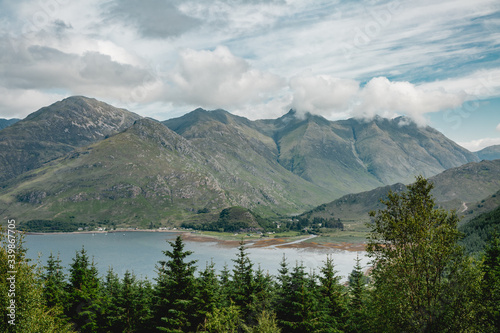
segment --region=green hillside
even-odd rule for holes
[[[461,242],[469,253],[478,253],[483,251],[487,243],[491,240],[494,235],[500,236],[500,205],[494,209],[486,213],[481,214],[466,224],[460,227],[460,231],[464,233],[465,237]]]
[[[141,116],[123,109],[119,109],[105,103],[89,98],[77,96],[68,98],[32,113],[24,119],[0,131],[0,182],[6,181],[18,175],[41,166],[45,162],[58,158],[72,151],[78,147],[83,147],[122,131],[131,126]]]
[[[232,172],[224,169],[236,161],[217,159],[210,160],[194,148],[191,143],[159,123],[148,119],[140,119],[128,130],[85,148],[80,149],[64,157],[18,177],[6,188],[0,192],[0,205],[4,214],[18,217],[20,221],[40,220],[68,221],[82,223],[99,222],[121,226],[176,225],[204,210],[217,211],[229,206],[242,205],[267,215],[292,213],[307,208],[307,201],[317,192],[321,193],[321,189],[286,171],[263,174],[266,170],[257,172],[236,170]]]
[[[0,211],[3,217],[15,216],[22,221],[52,221],[80,226],[86,223],[120,226],[174,226],[186,222],[202,224],[216,221],[221,210],[238,205],[265,218],[296,215],[351,193],[369,190],[395,182],[411,182],[416,174],[432,176],[450,167],[477,160],[475,155],[460,147],[432,128],[419,127],[403,118],[391,119],[329,121],[320,116],[306,115],[300,118],[293,110],[278,119],[252,121],[223,110],[209,111],[198,109],[183,116],[161,123],[86,97],[71,97],[33,113],[23,120],[0,131],[0,162],[3,166],[0,175]],[[359,220],[371,204],[361,205],[369,199],[363,198],[346,209],[347,201],[333,212],[336,219]],[[470,187],[481,183],[480,187],[466,190],[471,198],[487,192],[497,184],[483,183],[471,176]],[[449,198],[447,205],[463,205],[458,196]]]
[[[500,145],[494,145],[485,148],[475,153],[477,155],[479,159],[484,160],[491,160],[500,159]]]
[[[263,158],[269,163],[277,163],[305,180],[326,190],[329,194],[323,198],[322,202],[335,199],[345,194],[369,190],[384,185],[400,182],[410,183],[418,173],[428,177],[438,174],[448,168],[479,160],[474,154],[459,146],[430,127],[422,128],[402,118],[390,120],[379,118],[369,121],[352,119],[341,121],[329,121],[322,117],[313,115],[298,117],[293,110],[278,119],[251,121],[246,118],[235,116],[223,110],[207,111],[198,109],[181,117],[162,122],[168,127],[186,138],[202,151],[212,156],[222,156],[221,150],[244,159],[246,165],[255,165],[255,161]]]
[[[432,193],[440,207],[449,210],[454,209],[462,219],[464,223],[479,214],[495,207],[499,201],[495,193],[500,189],[500,160],[484,161],[477,163],[469,163],[465,165],[447,170],[429,179],[434,185]],[[363,223],[369,220],[368,211],[384,208],[379,199],[384,199],[389,191],[400,192],[406,189],[405,185],[399,183],[389,186],[382,187],[369,191],[347,195],[333,201],[322,205],[301,215],[310,219],[316,217],[327,218],[339,218],[344,221],[353,223],[358,227],[362,227]]]

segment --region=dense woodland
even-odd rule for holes
[[[186,251],[181,236],[168,244],[164,260],[157,263],[157,274],[153,280],[139,280],[129,271],[120,279],[111,269],[101,278],[95,264],[83,248],[77,252],[66,274],[57,256],[51,255],[43,268],[27,260],[20,241],[15,254],[16,266],[16,310],[15,325],[8,324],[9,284],[7,280],[8,242],[3,237],[0,255],[0,297],[2,316],[0,331],[5,332],[279,332],[287,333],[304,332],[500,332],[500,238],[492,237],[480,259],[471,258],[458,243],[462,235],[457,228],[458,217],[453,213],[437,209],[429,192],[433,186],[421,177],[404,194],[391,193],[385,202],[386,208],[372,214],[367,250],[373,261],[373,269],[366,276],[358,261],[344,286],[335,270],[335,263],[330,256],[316,271],[307,271],[301,263],[288,263],[284,257],[277,277],[269,275],[249,260],[243,244],[237,250],[232,271],[225,267],[216,271],[213,262],[202,266],[190,259],[191,252]]]

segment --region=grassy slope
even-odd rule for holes
[[[0,131],[0,182],[10,179],[24,172],[40,167],[43,163],[62,156],[78,147],[83,147],[103,139],[108,135],[112,135],[122,131],[132,125],[134,121],[140,118],[137,114],[121,109],[115,108],[108,104],[84,97],[71,97],[43,108],[31,114],[24,119]]]
[[[188,141],[161,124],[144,118],[126,131],[64,157],[19,177],[0,193],[0,207],[6,209],[4,214],[17,217],[21,220],[41,219],[70,220],[77,222],[99,221],[108,220],[122,226],[148,226],[150,222],[168,224],[176,224],[188,219],[205,219],[209,221],[216,217],[212,214],[196,214],[197,210],[207,208],[213,212],[229,206],[248,205],[259,214],[293,213],[308,207],[302,202],[314,199],[313,195],[317,193],[322,196],[323,190],[285,170],[275,162],[270,164],[255,159],[262,158],[260,154],[240,151],[238,141],[218,142],[218,147],[229,147],[219,156],[201,152]],[[246,169],[236,168],[245,157]]]
[[[226,204],[225,192],[217,186],[216,180],[207,176],[205,170],[196,163],[196,155],[189,152],[189,146],[182,138],[163,133],[164,127],[149,120],[144,120],[129,130],[56,161],[21,178],[17,184],[1,194],[0,199],[3,205],[10,202],[7,211],[22,219],[68,219],[73,216],[84,221],[108,219],[118,224],[145,225],[150,221],[175,221],[190,213],[186,208],[220,207]],[[45,193],[40,200],[29,202],[19,202],[15,199],[28,193]],[[147,138],[141,138],[141,131],[152,131],[152,133],[142,133]],[[158,137],[154,138],[156,129],[160,131]],[[164,140],[164,146],[158,140]]]
[[[298,213],[307,207],[312,207],[333,195],[330,191],[307,181],[287,170],[277,162],[277,148],[272,138],[256,130],[249,121],[242,121],[240,117],[236,117],[224,111],[214,112],[200,111],[196,118],[179,123],[168,121],[164,123],[187,139],[205,157],[207,161],[214,169],[214,173],[228,191],[236,195],[233,205],[242,205],[253,210],[262,215],[272,215],[274,208],[268,205],[261,205],[266,201],[273,202],[283,207],[274,213]],[[249,192],[255,192],[254,196],[258,200],[247,200]]]
[[[462,243],[468,252],[477,253],[483,251],[486,244],[495,233],[500,237],[500,206],[497,206],[496,208],[486,213],[481,214],[466,224],[460,227],[460,230],[466,235],[462,241]]]
[[[455,168],[450,169],[429,179],[436,185],[432,193],[440,207],[448,210],[455,209],[460,216],[464,216],[464,223],[485,210],[494,208],[499,201],[495,194],[500,187],[500,180],[498,176],[500,172],[500,160],[494,161],[484,161],[477,163],[471,163]],[[370,191],[347,195],[326,204],[321,205],[301,215],[305,217],[340,218],[346,224],[355,230],[363,230],[365,222],[369,220],[368,212],[372,210],[383,209],[380,199],[384,199],[388,191],[401,191],[406,188],[402,183],[378,188]],[[464,204],[469,208],[464,211]]]

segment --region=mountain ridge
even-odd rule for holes
[[[1,130],[7,127],[12,125],[21,120],[22,119],[12,118],[10,119],[0,119],[0,130]]]
[[[480,201],[484,204],[486,200],[488,208],[494,207],[499,202],[495,195],[500,188],[500,180],[498,176],[500,172],[500,160],[484,160],[480,162],[473,162],[454,168],[449,169],[428,179],[434,186],[431,193],[434,197],[437,205],[444,209],[457,211],[463,224],[480,213],[485,212]],[[381,187],[368,191],[349,194],[328,203],[323,204],[301,215],[310,219],[317,217],[328,219],[335,217],[345,221],[369,221],[368,212],[385,208],[380,200],[386,198],[389,191],[399,193],[406,190],[406,185],[401,183],[391,185]]]
[[[279,118],[251,121],[245,118],[236,116],[222,110],[209,111],[198,109],[181,117],[161,122],[188,139],[193,139],[200,128],[211,122],[216,133],[218,125],[235,124],[261,133],[266,138],[260,137],[279,164],[310,182],[325,188],[338,188],[334,195],[340,196],[354,190],[363,190],[400,181],[408,182],[417,174],[421,173],[428,177],[443,171],[448,168],[458,166],[471,161],[479,161],[476,155],[448,139],[438,131],[429,127],[421,128],[402,117],[390,120],[379,118],[369,121],[354,119],[330,121],[320,116],[310,114],[299,118],[293,109]]]
[[[69,98],[37,111],[18,123],[0,131],[0,144],[11,141],[14,150],[26,146],[34,156],[17,164],[5,158],[1,162],[12,167],[27,164],[28,168],[4,175],[0,193],[0,211],[27,220],[41,218],[51,220],[85,219],[88,214],[94,220],[112,220],[117,223],[146,225],[151,220],[171,225],[200,216],[197,211],[216,211],[233,206],[242,206],[264,216],[297,214],[350,193],[364,191],[386,185],[393,180],[406,182],[417,174],[431,176],[443,171],[445,167],[479,160],[476,156],[431,128],[421,128],[402,118],[389,120],[380,118],[369,121],[354,119],[331,121],[316,115],[299,116],[292,110],[280,118],[254,121],[220,110],[209,111],[197,109],[180,117],[158,122],[86,97]],[[37,130],[34,142],[26,135],[17,138],[13,129],[28,129],[27,134]]]
[[[37,168],[45,162],[52,160],[72,151],[76,148],[88,145],[124,130],[133,124],[136,119],[141,119],[139,115],[90,98],[79,96],[74,96],[55,103],[32,113],[22,120],[0,131],[0,182],[5,181],[27,171]]]
[[[479,159],[484,160],[491,160],[500,159],[500,145],[494,145],[483,148],[483,149],[476,152],[475,153],[478,157]]]

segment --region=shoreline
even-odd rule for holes
[[[180,234],[187,232],[184,230],[168,230],[146,229],[139,229],[135,230],[125,229],[115,229],[117,230],[103,231],[83,231],[61,232],[22,232],[26,235],[46,235],[69,234],[103,234],[110,233],[131,232],[163,232],[178,233],[182,233]]]
[[[345,251],[355,252],[366,251],[366,244],[362,243],[348,243],[344,242],[334,243],[330,242],[326,243],[310,242],[305,242],[308,240],[316,237],[315,235],[297,240],[288,240],[285,238],[269,238],[251,239],[243,240],[244,245],[247,245],[248,248],[286,248],[309,249],[335,249]],[[216,237],[207,235],[188,233],[182,233],[183,240],[197,242],[215,242],[219,246],[224,247],[235,248],[240,245],[241,241],[235,240],[228,240],[220,239]]]
[[[365,243],[330,242],[324,243],[311,241],[306,243],[306,241],[316,237],[312,235],[298,240],[290,240],[286,238],[265,238],[234,240],[223,239],[210,235],[206,235],[191,231],[181,230],[136,229],[138,230],[122,229],[108,231],[84,231],[62,232],[25,232],[24,235],[36,235],[79,234],[101,234],[127,232],[155,232],[176,233],[181,234],[183,240],[193,242],[208,242],[217,243],[217,246],[232,248],[237,248],[241,242],[249,248],[285,248],[308,249],[337,249],[337,250],[353,252],[365,251],[366,247]]]

